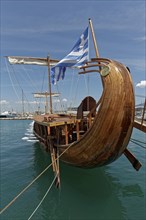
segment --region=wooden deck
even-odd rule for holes
[[[36,123],[40,123],[41,125],[43,124],[47,126],[52,127],[59,126],[67,124],[75,124],[77,120],[75,116],[67,115],[62,115],[53,114],[49,115],[38,115],[34,117],[34,120],[38,122]],[[79,119],[78,121],[80,121]]]

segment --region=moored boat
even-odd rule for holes
[[[65,162],[73,165],[87,168],[88,167],[92,167],[104,165],[112,162],[122,155],[126,148],[132,132],[134,117],[134,97],[132,81],[129,72],[125,66],[115,61],[97,58],[92,60],[93,65],[100,63],[100,66],[106,64],[109,69],[108,75],[104,76],[101,76],[103,83],[103,93],[100,100],[97,105],[91,97],[85,97],[77,111],[77,116],[65,115],[53,115],[53,114],[35,117],[34,131],[41,143],[45,146],[47,150],[50,150],[50,144],[60,154],[71,144],[72,144],[71,148],[64,153],[60,159]],[[84,115],[84,111],[88,111],[88,115]],[[125,96],[128,92],[129,96]],[[98,111],[95,110],[98,106]],[[92,66],[90,62],[90,67]]]
[[[86,29],[69,54],[60,61],[54,59],[50,59],[50,57],[44,58],[14,57],[8,57],[9,62],[12,64],[31,64],[44,65],[48,66],[48,79],[49,88],[47,93],[38,94],[46,98],[46,113],[43,115],[36,115],[34,118],[34,133],[46,150],[46,151],[50,152],[54,172],[59,174],[59,160],[71,165],[83,168],[89,168],[106,165],[112,163],[123,154],[129,159],[135,169],[138,170],[141,166],[140,162],[131,154],[127,148],[132,132],[134,124],[135,108],[135,101],[133,84],[129,68],[117,61],[106,58],[100,58],[97,47],[93,28],[91,20],[89,18],[89,25],[92,35],[95,48],[96,56],[95,58],[88,59],[88,29]],[[68,67],[74,67],[79,69],[79,74],[83,74],[90,73],[99,74],[102,82],[103,90],[102,94],[99,100],[95,100],[92,96],[86,96],[82,101],[77,109],[77,114],[54,114],[52,106],[52,98],[54,94],[51,89],[51,83],[56,83],[60,78],[64,79],[65,72]],[[50,103],[50,112],[48,109],[48,96]],[[56,75],[56,67],[58,70],[58,75]],[[59,175],[58,177],[58,184],[59,182]]]

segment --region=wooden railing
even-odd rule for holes
[[[145,98],[144,105],[144,106],[141,114],[139,118],[137,115],[138,114],[136,114],[133,126],[138,129],[144,132],[146,132],[146,100]]]

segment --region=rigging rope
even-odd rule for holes
[[[56,175],[53,180],[50,186],[47,191],[38,205],[28,219],[29,220],[31,219],[38,209],[46,197],[50,191],[56,179],[57,175]]]
[[[87,95],[89,95],[89,83],[88,85],[89,82],[87,77],[84,73],[84,77],[85,85],[87,91]],[[89,75],[88,74],[88,76],[89,76]]]
[[[29,77],[28,78],[30,84],[31,82],[32,87],[30,87],[34,89],[34,93],[35,92],[38,90],[34,83],[33,82],[29,74],[28,75],[28,70],[26,69],[24,65],[22,65],[22,67],[25,73],[25,76]],[[39,102],[38,104],[36,99],[35,98],[36,104],[35,102],[37,108],[38,106],[39,108]],[[32,72],[34,71],[30,68],[30,69]],[[25,79],[27,83],[26,77],[25,78]],[[28,100],[28,102],[29,102],[29,101]]]
[[[63,112],[63,108],[62,104],[61,95],[59,95],[59,100],[60,104],[61,112]],[[60,94],[62,93],[59,92],[59,88],[57,83],[56,82],[57,93]]]
[[[6,65],[6,66],[9,76],[13,89],[20,103],[21,101],[20,97],[19,97],[17,92],[14,86],[14,84],[11,76],[10,71],[8,67],[7,61],[5,59]],[[23,65],[23,69],[26,74],[29,80],[29,83],[30,81],[32,86],[36,91],[36,87],[35,85],[30,77],[30,76],[27,71],[26,68],[25,69]],[[14,76],[15,76],[15,80],[18,84],[18,86],[19,86],[21,90],[23,90],[19,82],[17,76],[16,78],[15,70],[12,64],[12,68],[11,66]],[[26,95],[24,92],[25,99],[27,103],[31,109],[33,112],[34,110],[32,106],[31,107],[29,100],[28,100]],[[36,106],[39,107],[40,107],[40,105],[41,99],[38,104],[36,100]],[[44,85],[44,75],[43,77],[43,83]],[[41,90],[42,92],[43,85],[42,86]],[[45,72],[44,70],[44,74],[45,76]],[[32,68],[31,71],[33,71]],[[25,79],[26,81],[26,78]]]
[[[141,143],[146,144],[146,143],[135,139],[133,139],[131,137],[130,141],[135,144],[136,144],[144,149],[146,149],[146,147],[140,144]]]
[[[22,67],[25,73],[26,74],[24,75],[28,77],[28,79],[32,86],[34,90],[35,91],[39,90],[38,89],[35,85],[33,81],[28,73],[28,71],[23,64]],[[33,70],[31,68],[30,69],[33,73]],[[25,76],[25,80],[26,80],[26,78]]]
[[[13,66],[12,64],[13,75],[14,73],[15,79],[17,82],[22,92],[22,89],[23,91],[23,93],[25,97],[25,99],[33,111],[32,105],[31,107],[30,104],[25,93],[24,94],[24,90],[22,88],[16,76],[14,67]]]
[[[146,96],[142,95],[139,95],[135,94],[136,97],[146,98]]]
[[[13,89],[19,101],[20,101],[20,97],[19,97],[17,92],[14,86],[12,78],[8,67],[8,63],[7,62],[5,58],[5,60],[6,68],[8,72],[9,77],[12,84]]]
[[[72,69],[72,75],[70,89],[69,94],[68,98],[69,96],[69,102],[70,100],[69,104],[69,108],[71,108],[72,102],[72,97],[73,87],[74,83],[75,71],[76,70]]]
[[[75,106],[75,102],[77,97],[78,90],[79,80],[79,76],[78,74],[77,79],[76,86],[74,99],[72,103],[73,105],[74,106]]]
[[[146,142],[140,141],[136,139],[131,138],[131,140],[141,143],[146,144]]]
[[[41,91],[42,94],[44,86],[45,76],[45,71],[44,71],[42,84]],[[42,98],[39,99],[39,104],[38,108],[40,109],[41,103]]]
[[[44,84],[45,74],[46,71],[43,72],[43,78],[42,83],[41,90],[38,88],[36,86],[30,76],[30,75],[24,65],[23,64],[23,69],[25,72],[28,78],[30,83],[31,83],[33,90],[34,88],[34,93],[38,91],[40,91],[41,94],[43,91]],[[40,109],[41,103],[42,98],[40,97],[38,102],[38,104],[36,100],[36,104],[38,108],[39,109]],[[34,71],[31,67],[30,70],[33,74],[34,72]]]
[[[15,196],[13,200],[10,201],[12,202],[10,202],[0,211],[0,215],[1,214],[9,207],[24,193],[36,180],[40,177],[51,167],[53,163],[52,163],[48,165],[37,177],[24,188],[16,197]],[[59,159],[70,147],[74,144],[74,142],[70,144],[56,159],[55,157],[55,161]]]
[[[19,82],[16,76],[14,66],[13,68],[13,64],[12,67],[11,67],[14,75],[15,77],[16,82],[17,81],[19,88],[20,86],[21,91],[24,91]],[[23,92],[23,93],[25,97],[25,101],[26,99],[27,103],[31,109],[32,110],[33,110],[32,106],[30,104],[28,99],[27,98],[26,94]],[[21,100],[20,102],[22,102]],[[13,82],[12,83],[13,85]],[[19,100],[20,100],[20,99],[19,98]]]

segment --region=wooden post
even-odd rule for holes
[[[65,123],[65,138],[66,146],[68,143],[68,130],[67,123]]]
[[[92,115],[90,114],[88,118],[89,122],[88,120],[89,124],[89,129],[91,127],[92,121]]]
[[[80,138],[79,127],[79,123],[77,119],[76,124],[76,128],[77,136],[77,140],[81,139]]]
[[[61,184],[60,179],[60,171],[59,158],[59,150],[57,148],[57,165],[58,171],[57,180],[58,182],[57,187],[59,187],[59,189]]]
[[[98,47],[97,49],[97,44],[94,31],[91,19],[89,17],[89,23],[92,35],[94,46],[97,59],[99,56]]]
[[[48,82],[50,97],[50,112],[52,115],[52,97],[51,84],[50,71],[50,59],[48,55],[47,59],[48,61],[48,81],[50,82]]]
[[[50,140],[50,150],[51,158],[53,170],[54,173],[56,170],[56,166],[55,165],[56,161],[55,161],[53,148],[52,144],[52,140]]]
[[[49,136],[50,134],[50,126],[47,126],[47,130]]]
[[[59,160],[59,152],[57,152],[57,158],[56,155],[55,149],[54,149],[52,144],[50,145],[51,157],[52,164],[54,175],[55,173],[56,179],[55,184],[57,188],[59,187],[60,189],[60,175]]]

